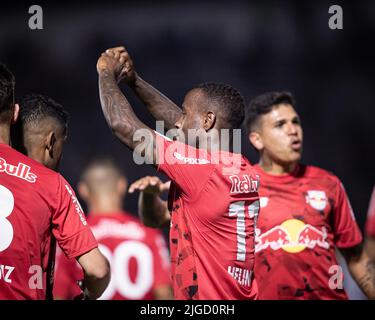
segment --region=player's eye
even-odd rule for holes
[[[281,121],[276,122],[275,127],[277,128],[281,128],[285,123],[285,121],[283,120]]]
[[[299,118],[294,118],[292,122],[294,123],[292,124],[295,124],[300,125],[301,123]]]

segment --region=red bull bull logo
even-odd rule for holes
[[[258,252],[268,248],[275,250],[283,249],[285,252],[294,253],[301,252],[307,248],[312,249],[318,246],[325,249],[329,249],[330,245],[327,241],[327,232],[325,227],[322,227],[321,230],[309,224],[306,224],[297,219],[290,219],[262,234],[258,228],[256,229],[255,246],[255,252]]]
[[[327,204],[328,200],[325,192],[324,191],[314,190],[309,190],[311,191],[307,191],[306,199],[306,203],[310,204],[313,208],[319,211],[320,211],[324,210]]]

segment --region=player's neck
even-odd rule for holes
[[[294,171],[298,164],[297,162],[282,164],[276,162],[266,157],[261,157],[259,162],[259,166],[267,173],[274,175],[283,175],[292,173]]]
[[[5,144],[10,145],[10,130],[7,128],[3,128],[5,127],[0,126],[0,143],[1,143]]]
[[[89,211],[95,214],[95,213],[106,214],[111,215],[119,212],[122,211],[122,207],[123,203],[121,198],[117,196],[103,195],[104,196],[99,196],[94,198],[90,203],[89,207]]]
[[[42,152],[39,150],[27,148],[25,148],[26,154],[27,156],[40,163],[44,165],[46,165],[46,164],[43,157],[43,152]]]

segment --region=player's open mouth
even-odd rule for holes
[[[302,142],[299,140],[295,140],[297,141],[293,141],[291,144],[292,149],[295,150],[300,150],[302,147]]]

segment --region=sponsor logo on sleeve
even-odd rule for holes
[[[191,157],[186,157],[177,152],[174,152],[173,155],[175,158],[185,163],[185,164],[200,165],[205,164],[209,164],[210,162],[209,160],[202,158],[203,159]]]
[[[77,214],[78,214],[83,225],[86,226],[87,224],[87,222],[85,218],[84,212],[77,198],[74,194],[73,192],[67,184],[65,184],[65,187],[67,191],[70,195],[73,203],[75,207]]]

